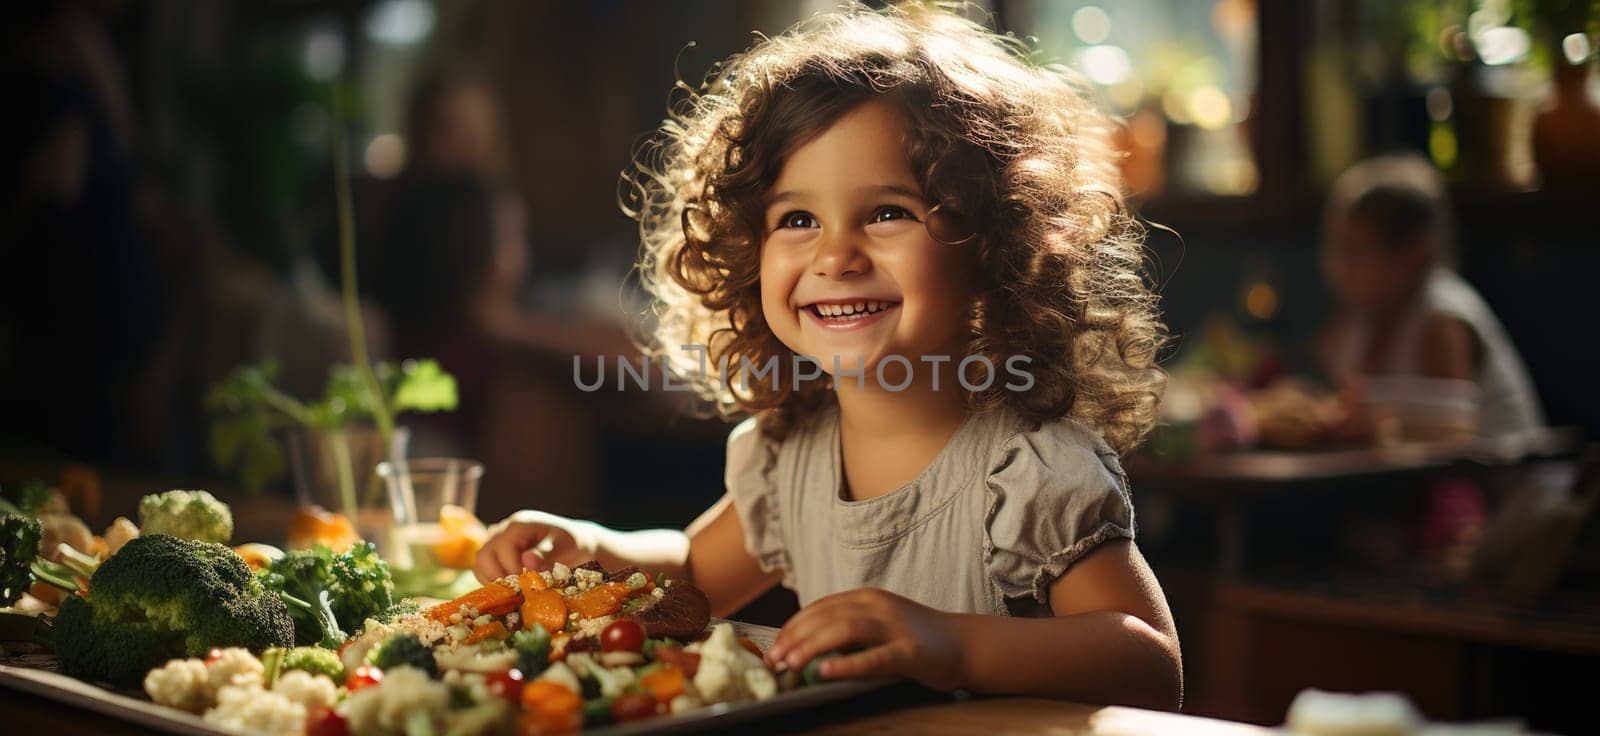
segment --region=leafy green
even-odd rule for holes
[[[45,483],[36,479],[23,484],[18,488],[8,489],[0,489],[0,513],[15,513],[32,516],[36,516],[47,507],[51,499],[50,489]]]
[[[344,643],[348,633],[361,628],[367,619],[389,615],[395,607],[393,580],[386,562],[381,559],[372,543],[362,542],[355,545],[347,553],[334,554],[326,547],[319,545],[310,550],[291,551],[258,573],[262,585],[280,595],[288,606],[295,630],[295,643],[301,645],[317,644],[336,649]]]
[[[375,400],[360,369],[346,364],[332,365],[321,398],[308,402],[287,395],[275,386],[278,369],[272,362],[240,366],[211,388],[204,405],[213,418],[209,441],[213,461],[221,468],[236,470],[242,483],[251,490],[259,489],[281,475],[286,467],[279,444],[272,433],[284,428],[297,426],[317,430],[334,430],[358,424],[392,425],[394,415],[407,411],[427,413],[454,410],[459,402],[455,379],[433,360],[408,360],[398,365],[382,362],[373,371],[381,394]]]
[[[42,534],[42,523],[35,517],[18,513],[7,513],[0,516],[0,606],[11,606],[31,585],[32,579],[30,566],[38,555]]]

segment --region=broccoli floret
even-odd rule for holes
[[[147,495],[140,500],[139,510],[141,531],[145,534],[163,534],[204,542],[229,543],[233,533],[233,521],[230,507],[205,491],[172,490],[167,492]]]
[[[428,673],[430,677],[438,677],[437,664],[431,649],[423,644],[415,634],[405,633],[392,636],[384,640],[369,656],[369,661],[380,669],[387,670],[394,667],[405,666],[413,667]]]
[[[51,643],[62,672],[75,676],[131,686],[139,682],[149,670],[181,654],[183,635],[179,632],[158,630],[148,623],[97,621],[91,603],[76,596],[69,596],[62,603],[54,620]]]
[[[526,678],[531,679],[546,670],[551,646],[551,634],[542,626],[537,625],[514,634],[512,644],[518,655],[518,668]]]
[[[395,603],[372,618],[382,623],[390,623],[403,616],[419,612],[421,608],[420,604],[413,598],[405,598]]]
[[[287,650],[282,663],[282,669],[295,669],[326,676],[338,683],[344,681],[344,668],[338,654],[332,650],[317,646],[303,646]]]
[[[284,602],[264,589],[240,557],[225,546],[152,533],[127,542],[121,551],[102,564],[90,581],[90,595],[85,603],[64,604],[56,623],[53,641],[61,668],[67,674],[125,684],[136,683],[151,668],[175,657],[200,657],[213,647],[239,646],[256,651],[272,646],[292,646],[294,629]]]
[[[294,620],[296,643],[303,645],[315,644],[338,649],[349,633],[363,626],[367,618],[386,616],[394,606],[393,583],[387,564],[380,558],[371,543],[355,544],[348,552],[336,555],[323,546],[289,552],[260,572],[260,579],[268,589],[278,592],[288,604]]]
[[[38,554],[42,531],[41,523],[37,518],[20,514],[9,513],[0,516],[0,606],[10,606],[31,586],[30,566]]]

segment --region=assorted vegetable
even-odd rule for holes
[[[703,593],[688,584],[630,568],[608,573],[597,564],[521,572],[420,611],[414,600],[396,600],[391,572],[370,543],[356,540],[340,553],[321,543],[343,535],[319,527],[311,548],[284,551],[263,544],[223,545],[232,535],[232,511],[203,490],[152,494],[139,505],[144,530],[121,518],[100,538],[58,519],[53,532],[32,510],[64,515],[50,495],[29,491],[16,500],[0,495],[0,595],[9,603],[31,586],[57,592],[61,604],[53,622],[11,611],[0,618],[7,640],[47,640],[63,673],[122,686],[142,683],[152,701],[194,713],[224,730],[276,734],[417,734],[562,733],[598,724],[636,721],[716,703],[764,699],[814,680],[814,673],[775,672],[765,667],[759,648],[724,624],[709,628],[709,605]]]

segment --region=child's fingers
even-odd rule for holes
[[[821,676],[825,679],[853,679],[874,677],[898,674],[911,674],[904,671],[907,660],[899,647],[892,643],[887,643],[858,652],[822,661],[818,666]]]
[[[875,617],[863,615],[835,616],[796,638],[783,659],[791,669],[803,667],[814,658],[824,653],[854,646],[870,646],[881,642],[885,639],[883,622]]]

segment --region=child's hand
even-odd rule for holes
[[[596,558],[598,545],[594,525],[543,512],[524,510],[514,514],[490,528],[490,539],[478,552],[474,567],[475,576],[484,583],[528,569],[545,569],[558,562],[570,566],[575,566]]]
[[[957,617],[879,589],[859,589],[822,598],[801,610],[788,621],[765,656],[770,663],[785,662],[792,668],[804,667],[811,659],[831,651],[857,647],[863,650],[819,663],[820,674],[825,680],[893,675],[903,676],[940,690],[951,690],[962,685],[962,661]]]

